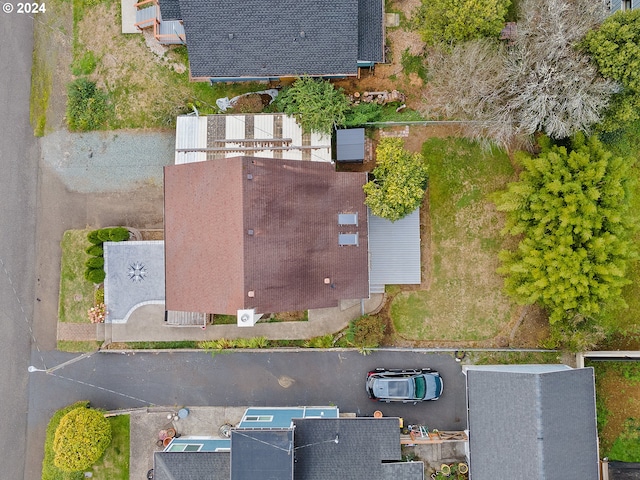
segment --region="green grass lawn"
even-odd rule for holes
[[[112,429],[112,440],[101,458],[90,470],[94,479],[105,480],[129,480],[130,436],[130,415],[119,415],[108,419]],[[48,425],[45,439],[42,475],[42,480],[79,480],[85,477],[83,472],[65,472],[57,468],[54,464],[54,458],[53,443],[56,430],[63,416],[70,411],[79,407],[86,407],[88,402],[82,401],[59,410],[53,415]]]
[[[89,322],[87,311],[93,306],[94,298],[94,285],[84,278],[85,262],[89,256],[84,251],[89,244],[86,237],[88,230],[69,230],[64,233],[61,243],[62,252],[61,263],[61,271],[59,301],[59,321],[80,323]]]
[[[91,469],[93,476],[92,478],[98,480],[129,480],[130,448],[130,415],[119,415],[117,416],[108,418],[112,429],[112,441],[102,457]]]
[[[433,138],[424,143],[422,153],[429,166],[429,181],[428,196],[431,230],[429,269],[426,290],[403,291],[396,295],[391,304],[390,311],[396,335],[408,340],[482,340],[494,337],[511,319],[513,305],[502,292],[503,281],[495,272],[499,265],[497,255],[503,241],[499,233],[504,220],[486,196],[503,187],[515,177],[507,154],[497,149],[486,151],[477,144],[458,138],[439,139]],[[423,212],[423,221],[428,220]]]

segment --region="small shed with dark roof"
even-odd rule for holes
[[[466,370],[468,403],[469,431],[470,472],[474,480],[493,480],[497,478],[517,478],[523,480],[553,479],[574,480],[599,480],[599,457],[596,418],[594,373],[592,368],[573,369],[563,365],[501,366],[473,367]]]
[[[329,163],[247,157],[237,157],[165,167],[165,227],[166,309],[172,311],[191,311],[207,313],[234,314],[241,309],[254,309],[259,313],[290,311],[337,306],[340,300],[367,298],[369,294],[368,269],[368,237],[367,216],[362,187],[366,181],[366,173],[337,172]]]
[[[336,130],[336,161],[342,163],[363,163],[365,156],[365,132],[364,128],[352,128],[350,129],[340,129]]]

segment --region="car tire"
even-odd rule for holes
[[[380,373],[386,371],[386,369],[384,368],[376,368],[373,370],[377,373]]]
[[[422,368],[421,371],[423,373],[428,373],[432,372],[432,369],[430,368]]]

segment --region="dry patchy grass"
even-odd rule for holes
[[[431,236],[423,239],[423,260],[430,264],[420,290],[403,289],[392,301],[390,311],[396,335],[405,340],[450,341],[481,341],[491,339],[506,330],[511,323],[516,309],[502,291],[502,280],[495,272],[499,265],[497,255],[503,241],[499,233],[503,220],[486,195],[503,187],[513,178],[513,171],[508,157],[504,152],[496,150],[490,152],[484,151],[477,145],[462,139],[429,139],[422,150],[430,169],[430,184],[428,192],[428,210],[423,208],[423,225],[429,219]]]
[[[89,257],[84,250],[89,245],[86,236],[90,230],[69,230],[64,233],[61,245],[62,251],[59,302],[59,321],[64,322],[84,323],[88,322],[87,310],[93,306],[94,298],[94,285],[84,278],[85,262]]]

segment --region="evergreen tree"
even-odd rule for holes
[[[636,257],[636,251],[630,237],[636,223],[629,211],[630,160],[613,156],[595,136],[587,140],[580,133],[574,139],[571,149],[553,145],[546,139],[541,142],[542,152],[536,157],[521,153],[519,159],[524,167],[519,180],[495,196],[498,209],[508,213],[504,233],[523,237],[515,251],[501,251],[502,265],[498,272],[506,276],[505,290],[521,304],[539,303],[549,311],[551,323],[578,317],[589,318],[600,313],[604,305],[618,299],[622,287],[630,282],[625,278],[628,261]]]

